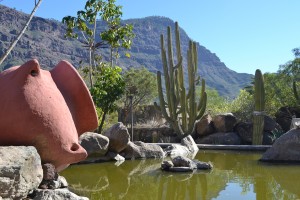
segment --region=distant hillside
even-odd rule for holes
[[[82,43],[76,40],[64,38],[65,28],[63,24],[55,20],[49,20],[38,17],[34,17],[29,27],[9,57],[2,65],[4,69],[12,66],[21,64],[32,58],[37,58],[44,69],[49,69],[55,66],[62,59],[68,60],[75,66],[79,66],[79,61],[87,62],[88,52],[82,47]],[[160,34],[166,35],[167,26],[172,26],[174,31],[174,21],[164,17],[146,17],[148,18],[124,20],[124,23],[130,23],[134,25],[134,32],[136,36],[133,41],[132,49],[130,50],[131,58],[127,58],[122,53],[120,58],[117,62],[118,65],[125,69],[132,67],[137,67],[144,66],[153,72],[162,69],[160,50]],[[230,69],[214,54],[204,47],[198,44],[198,49],[199,67],[198,71],[201,77],[206,79],[207,85],[218,90],[221,95],[226,96],[230,98],[234,97],[238,94],[239,90],[251,82],[252,75],[244,73],[238,73]],[[10,43],[17,35],[27,20],[28,15],[10,8],[0,5],[0,55],[2,55]],[[185,31],[181,29],[181,39],[183,54],[185,59],[189,38]],[[101,30],[105,26],[99,21],[97,28]],[[108,51],[102,51],[104,59],[108,57]]]

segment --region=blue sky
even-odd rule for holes
[[[300,23],[299,19],[300,0],[190,0],[186,1],[172,0],[117,0],[117,4],[123,6],[123,19],[134,18],[139,18],[156,15],[168,17],[175,21],[178,21],[180,25],[192,39],[198,42],[214,53],[231,69],[238,72],[242,72],[254,74],[256,69],[260,69],[264,72],[276,72],[281,64],[285,63],[293,58],[292,49],[300,46]],[[84,8],[85,1],[73,0],[44,0],[36,13],[36,16],[61,20],[63,16],[70,15],[75,16],[77,11]],[[30,13],[34,5],[34,0],[2,0],[0,3],[24,12]]]

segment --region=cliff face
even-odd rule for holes
[[[37,58],[44,69],[50,69],[56,65],[60,60],[68,60],[75,66],[79,66],[79,62],[87,63],[88,59],[88,52],[78,40],[64,38],[65,28],[63,24],[55,20],[44,19],[39,17],[34,17],[25,33],[12,52],[2,65],[4,69],[15,65],[19,65],[33,58]],[[141,19],[131,19],[122,21],[125,23],[130,23],[134,25],[134,32],[136,36],[133,41],[132,49],[128,51],[132,56],[129,58],[125,57],[124,53],[120,52],[121,57],[118,59],[117,64],[124,69],[143,66],[154,72],[162,69],[160,50],[160,34],[166,35],[167,26],[171,26],[174,31],[174,21],[164,17],[148,17]],[[206,79],[207,85],[218,90],[220,94],[231,98],[237,95],[239,90],[251,82],[251,74],[237,73],[231,70],[214,54],[204,47],[198,44],[198,51],[199,65],[198,72],[201,77]],[[23,13],[7,7],[0,5],[0,55],[2,55],[17,35],[22,28],[29,16]],[[181,41],[184,60],[186,58],[186,54],[189,38],[187,34],[181,28]],[[104,59],[108,59],[109,55],[107,50],[99,50]],[[97,28],[102,31],[105,27],[103,23],[99,22]],[[183,63],[186,64],[186,59]]]

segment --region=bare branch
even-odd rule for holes
[[[39,0],[38,3],[36,3],[34,8],[31,13],[29,18],[21,31],[17,37],[11,44],[7,51],[5,53],[1,58],[0,61],[0,66],[3,62],[7,57],[12,50],[20,39],[26,30],[29,25],[29,24],[32,19],[34,15],[34,14],[42,1],[43,0]]]

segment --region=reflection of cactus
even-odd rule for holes
[[[293,81],[293,90],[294,96],[298,105],[300,105],[300,98],[299,93],[297,89],[297,85],[296,81]]]
[[[255,109],[253,119],[253,135],[252,144],[257,145],[261,145],[262,143],[263,134],[264,124],[264,118],[265,98],[265,93],[263,76],[260,70],[258,68],[255,73],[254,93],[255,103]]]
[[[195,92],[196,88],[196,84],[200,81],[200,77],[196,78],[198,59],[197,54],[196,43],[191,41],[189,44],[189,49],[187,53],[189,86],[188,93],[186,90],[184,83],[184,78],[182,62],[179,29],[178,24],[176,21],[175,26],[176,48],[178,65],[174,66],[173,57],[173,52],[171,34],[171,28],[168,26],[168,38],[167,40],[168,52],[166,52],[163,35],[161,35],[161,50],[163,66],[165,81],[167,102],[165,102],[162,89],[161,72],[157,72],[158,89],[160,104],[160,108],[165,118],[179,135],[190,134],[194,131],[194,127],[195,121],[201,118],[205,112],[207,96],[205,90],[205,82],[202,78],[202,87],[200,100],[197,105]],[[179,119],[179,114],[181,114],[181,122]],[[168,107],[169,113],[167,113],[166,106]]]

